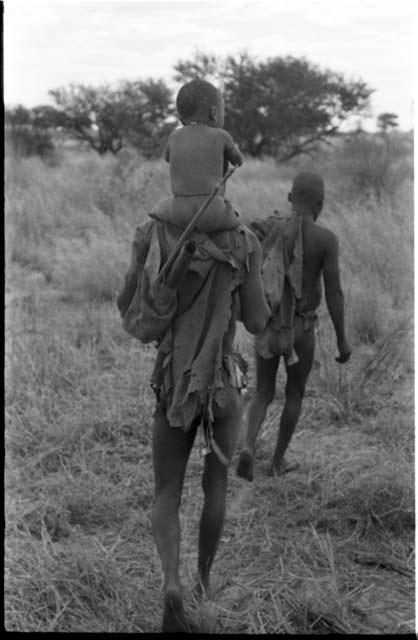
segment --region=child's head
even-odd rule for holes
[[[188,124],[191,122],[197,122],[215,127],[223,127],[224,121],[224,102],[221,93],[210,83],[204,80],[195,79],[182,86],[177,95],[176,104],[177,108],[182,124]]]
[[[322,178],[319,174],[307,172],[301,172],[294,178],[292,185],[292,191],[288,195],[288,200],[292,203],[292,207],[295,212],[302,214],[304,213],[313,214],[315,220],[317,218],[322,209],[324,198],[324,182]]]

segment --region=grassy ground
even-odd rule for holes
[[[157,199],[168,192],[167,169],[162,163],[144,163],[126,153],[115,160],[71,152],[49,168],[37,159],[8,159],[6,170],[6,461],[5,624],[8,631],[127,632],[158,631],[161,614],[161,572],[149,525],[154,485],[150,457],[153,398],[148,382],[155,348],[141,345],[123,332],[114,300],[128,262],[132,229]],[[193,450],[186,477],[182,508],[182,571],[187,609],[203,631],[219,633],[408,633],[414,629],[414,496],[412,328],[412,197],[408,150],[403,149],[391,167],[376,168],[363,185],[365,151],[338,149],[316,160],[327,180],[327,204],[321,220],[339,234],[347,305],[348,333],[354,348],[353,360],[343,369],[334,363],[335,342],[326,312],[321,309],[316,358],[299,426],[288,453],[300,461],[300,469],[279,480],[264,474],[276,437],[279,412],[283,402],[283,373],[279,374],[276,397],[259,439],[255,482],[251,485],[238,478],[231,468],[226,525],[212,575],[218,590],[213,601],[197,602],[192,595],[197,557],[197,529],[202,497],[200,485],[202,462],[197,447]],[[297,166],[281,168],[272,163],[248,162],[233,178],[228,192],[247,220],[286,208],[285,196]],[[249,401],[254,383],[251,338],[241,326],[237,340],[250,365]],[[375,179],[385,173],[382,189]]]

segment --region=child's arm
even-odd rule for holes
[[[165,150],[164,155],[166,162],[170,163],[170,146],[172,138],[173,132],[169,136]]]
[[[170,142],[169,140],[166,146],[164,155],[166,162],[170,162]]]
[[[237,145],[235,145],[233,141],[231,136],[226,132],[224,132],[225,136],[225,140],[224,155],[225,165],[228,161],[235,166],[241,166],[243,163],[243,157]]]
[[[345,337],[344,318],[344,298],[340,282],[339,260],[338,255],[339,248],[337,238],[332,234],[329,238],[327,243],[322,267],[324,283],[326,303],[335,330],[337,341],[337,346],[339,353],[339,357],[335,359],[341,363],[347,362],[351,354],[351,350]]]

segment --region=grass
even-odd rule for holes
[[[60,165],[46,166],[38,159],[6,158],[6,451],[5,624],[7,631],[108,632],[158,632],[161,615],[161,571],[150,528],[153,481],[150,451],[154,399],[148,382],[155,352],[153,346],[143,346],[123,332],[114,300],[127,266],[133,229],[157,199],[168,193],[167,167],[161,162],[145,162],[128,152],[115,159],[75,151],[64,154]],[[182,530],[181,568],[187,609],[204,633],[408,633],[414,630],[414,501],[411,295],[412,287],[412,177],[403,170],[392,177],[390,195],[357,190],[348,174],[334,174],[342,152],[337,148],[314,159],[325,175],[327,199],[321,222],[338,233],[347,306],[347,332],[353,347],[353,358],[345,368],[335,365],[335,339],[325,308],[321,308],[315,361],[300,422],[288,454],[299,459],[300,469],[279,480],[264,475],[277,433],[278,413],[283,403],[284,373],[279,371],[276,396],[259,437],[255,483],[246,484],[231,470],[225,528],[212,576],[219,589],[213,601],[196,602],[192,589],[195,578],[202,461],[195,447],[186,474],[181,516]],[[287,208],[286,195],[295,170],[312,167],[304,162],[281,168],[273,162],[248,161],[232,178],[227,192],[246,220]],[[251,337],[239,326],[237,341],[250,366],[249,400],[255,382]]]

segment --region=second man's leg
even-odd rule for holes
[[[299,360],[296,364],[287,367],[287,380],[285,392],[285,404],[281,415],[278,438],[272,461],[271,472],[277,475],[284,473],[298,467],[287,462],[284,456],[294,432],[301,412],[306,383],[311,370],[313,361],[315,344],[315,337],[313,327],[305,332],[303,329],[303,324],[300,318],[297,319],[296,332],[295,350]]]
[[[264,359],[256,353],[256,392],[250,403],[246,424],[244,444],[240,454],[237,466],[237,474],[249,481],[253,481],[254,469],[254,465],[255,445],[256,439],[266,415],[268,407],[274,399],[276,377],[280,358],[276,356],[269,359]]]

